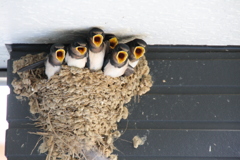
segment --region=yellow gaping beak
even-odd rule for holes
[[[123,51],[119,51],[116,57],[117,60],[119,64],[123,63],[125,61],[127,61],[125,60],[129,57],[128,56],[127,52]]]
[[[142,57],[145,53],[145,49],[146,48],[142,47],[139,46],[135,48],[133,53],[134,53],[135,58],[138,59]]]
[[[84,55],[86,53],[87,49],[86,47],[76,47],[75,49],[82,55]]]
[[[116,48],[115,47],[118,43],[118,41],[116,37],[115,37],[113,38],[112,38],[109,40],[110,44],[110,48],[112,49]]]
[[[61,62],[64,60],[65,56],[65,50],[61,49],[59,49],[54,53],[56,54],[56,58]]]
[[[94,36],[93,35],[93,40],[92,40],[94,45],[97,47],[100,47],[103,41],[103,36],[99,34],[98,34]]]

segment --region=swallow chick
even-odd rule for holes
[[[127,43],[126,43],[129,47],[130,48],[129,61],[129,65],[133,67],[134,69],[138,63],[140,58],[143,57],[146,51],[146,48],[147,44],[144,40],[140,39],[135,39],[131,41]]]
[[[108,58],[109,54],[110,52],[111,54],[111,52],[116,46],[119,42],[117,38],[114,34],[105,34],[104,43],[105,41],[106,47],[104,61]]]
[[[55,73],[56,73],[60,71],[61,67],[62,64],[65,57],[65,52],[64,45],[62,44],[56,44],[52,45],[50,49],[50,53],[46,61],[45,62],[45,73],[47,76],[49,80]]]
[[[56,43],[51,46],[50,51],[48,55],[45,59],[42,60],[25,67],[22,68],[17,71],[20,72],[21,72],[41,67],[45,65],[45,73],[49,79],[56,73],[60,71],[61,67],[62,64],[65,57],[65,51],[64,46],[65,45]]]
[[[106,45],[103,41],[105,36],[103,30],[102,30],[98,28],[94,28],[90,30],[88,36],[89,49],[88,64],[89,69],[93,71],[96,71],[101,69],[103,65],[105,54],[106,49]]]
[[[117,38],[114,34],[105,34],[104,42],[108,45],[106,46],[109,46],[110,49],[114,49],[119,42]]]
[[[129,47],[125,44],[118,44],[111,52],[108,59],[106,60],[105,65],[103,70],[104,74],[104,75],[112,77],[117,77],[122,76],[125,72],[127,68],[128,64]]]
[[[72,66],[80,68],[84,68],[86,64],[88,55],[88,46],[87,41],[84,37],[80,37],[80,38],[76,40],[69,45],[67,49],[67,53],[65,58],[65,62],[66,62],[68,66]]]

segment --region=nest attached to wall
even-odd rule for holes
[[[113,78],[108,76],[104,76],[102,71],[90,72],[88,68],[81,69],[74,67],[63,65],[59,73],[56,74],[48,81],[44,72],[44,68],[40,68],[21,73],[17,72],[20,78],[13,80],[12,85],[16,94],[19,94],[18,98],[29,97],[30,112],[39,116],[34,120],[36,125],[43,131],[34,133],[42,136],[43,142],[39,148],[40,153],[48,153],[46,160],[55,159],[59,158],[64,159],[96,159],[97,155],[90,154],[96,151],[111,159],[117,159],[117,156],[112,154],[115,148],[113,142],[122,135],[117,128],[117,122],[128,117],[128,110],[124,105],[130,101],[133,96],[141,95],[149,91],[152,84],[151,76],[149,74],[149,68],[145,57],[142,57],[135,69],[135,73],[128,77],[123,77]],[[36,55],[28,55],[23,57],[19,60],[15,61],[13,65],[13,71],[15,74],[18,69],[42,59],[44,54],[41,53]]]

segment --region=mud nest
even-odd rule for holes
[[[117,122],[128,117],[128,109],[124,105],[130,101],[133,96],[141,95],[149,91],[152,84],[151,76],[149,74],[149,66],[144,56],[139,62],[135,69],[135,73],[128,77],[123,77],[113,78],[108,76],[104,76],[102,71],[90,72],[88,68],[81,69],[64,65],[58,74],[56,74],[48,81],[44,72],[44,68],[40,68],[21,73],[17,72],[19,79],[14,79],[12,83],[15,93],[19,95],[17,98],[22,98],[26,97],[29,99],[30,111],[33,114],[37,114],[37,118],[34,119],[36,127],[40,127],[41,131],[34,133],[42,136],[43,142],[39,148],[39,153],[48,153],[47,159],[93,159],[97,155],[91,155],[92,151],[98,152],[110,159],[117,159],[117,156],[112,154],[115,148],[113,143],[121,134],[117,127]],[[41,53],[36,55],[28,55],[23,57],[19,60],[15,61],[13,65],[13,71],[15,74],[18,69],[42,59],[44,54]]]

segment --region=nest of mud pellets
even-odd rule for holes
[[[40,128],[41,132],[34,133],[42,136],[43,143],[39,146],[39,153],[47,153],[47,159],[91,159],[86,153],[93,150],[98,152],[111,159],[117,159],[117,155],[111,154],[115,148],[113,143],[121,134],[117,127],[117,122],[128,117],[128,109],[124,105],[130,101],[133,96],[141,95],[149,91],[152,84],[152,80],[149,74],[149,68],[145,57],[142,57],[135,69],[135,73],[128,77],[123,77],[113,78],[108,76],[104,76],[102,71],[90,72],[88,68],[81,69],[74,67],[63,65],[59,73],[55,74],[50,80],[47,80],[43,68],[34,69],[26,72],[16,72],[18,69],[40,60],[44,58],[44,53],[33,55],[27,55],[14,62],[13,67],[13,73],[19,74],[19,79],[14,79],[12,85],[16,94],[18,99],[22,99],[26,96],[29,100],[30,110],[31,114],[38,114],[37,118],[33,119],[35,122],[35,126]]]

